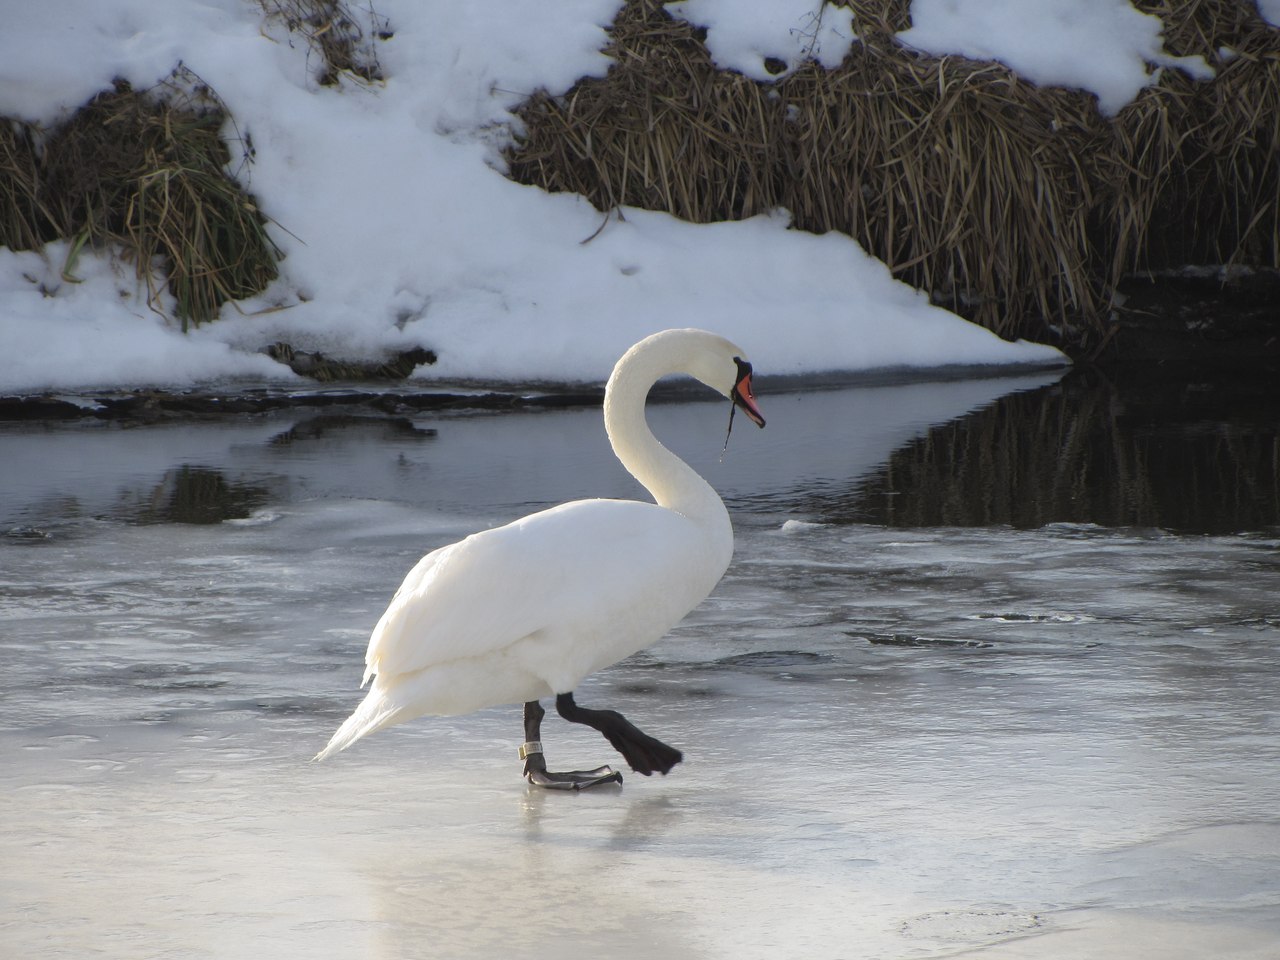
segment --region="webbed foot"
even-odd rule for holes
[[[527,742],[520,747],[519,756],[525,761],[524,776],[529,783],[548,789],[576,791],[611,783],[621,784],[623,780],[622,774],[607,765],[586,771],[551,772],[547,770],[540,742]]]

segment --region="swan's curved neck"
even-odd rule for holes
[[[706,480],[657,440],[647,424],[645,406],[649,391],[659,378],[669,374],[685,372],[681,357],[670,350],[658,349],[663,344],[653,343],[649,349],[630,350],[616,366],[606,388],[604,407],[605,427],[615,454],[625,467],[650,493],[658,504],[696,520],[728,522],[728,516],[722,500]]]

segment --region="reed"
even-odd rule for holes
[[[214,92],[190,71],[181,68],[150,91],[136,91],[123,81],[92,99],[63,125],[48,133],[31,124],[8,123],[8,139],[0,138],[0,195],[5,199],[0,236],[13,249],[32,249],[59,237],[73,240],[63,279],[73,280],[73,257],[83,246],[118,249],[132,262],[151,308],[161,310],[160,283],[164,283],[175,299],[175,311],[184,327],[213,319],[223,303],[256,294],[276,277],[280,252],[266,231],[267,221],[252,198],[228,172],[232,157],[222,133],[229,114]]]
[[[252,143],[239,135],[224,103],[197,75],[179,64],[170,78],[143,92],[122,81],[92,99],[55,130],[16,120],[0,122],[0,243],[16,250],[37,249],[56,238],[72,241],[62,279],[74,282],[74,258],[85,247],[116,250],[133,265],[150,307],[163,313],[163,288],[174,297],[174,312],[184,328],[216,318],[222,305],[260,293],[277,275],[281,252],[268,233],[268,219],[238,179],[253,157]],[[266,17],[301,35],[317,59],[316,78],[320,84],[337,84],[344,76],[366,84],[383,79],[373,43],[390,36],[390,27],[369,8],[367,17],[353,13],[342,0],[260,0]]]
[[[41,166],[32,128],[28,125],[0,122],[0,244],[16,250],[35,249],[55,236],[50,215],[43,205],[40,188]]]
[[[366,15],[356,13],[343,0],[258,0],[268,20],[283,24],[290,33],[302,36],[315,59],[313,71],[318,84],[336,87],[345,77],[361,83],[378,83],[385,78],[377,54],[376,41],[389,39],[393,34],[387,19],[379,17],[370,5]],[[367,32],[362,22],[366,20],[370,26]]]
[[[1194,262],[1280,267],[1280,34],[1260,20],[1252,5],[1231,0],[1162,0],[1137,5],[1164,18],[1170,52],[1203,55],[1219,72],[1213,82],[1195,82],[1170,69],[1113,119],[1100,116],[1093,97],[1080,91],[1035,87],[999,64],[916,55],[895,42],[894,33],[908,25],[907,0],[850,0],[860,41],[836,71],[806,65],[771,85],[715,69],[695,27],[670,19],[659,0],[631,0],[614,23],[610,50],[617,63],[605,78],[583,80],[563,96],[535,95],[520,110],[525,132],[506,158],[515,180],[587,196],[602,211],[624,204],[665,211],[696,222],[742,218],[785,206],[798,230],[847,232],[898,275],[945,305],[1007,337],[1032,336],[1085,352],[1108,341],[1115,287],[1126,275]]]

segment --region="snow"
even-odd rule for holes
[[[829,70],[843,61],[856,37],[851,9],[807,0],[776,0],[768,4],[739,0],[684,0],[665,5],[671,15],[707,30],[706,45],[716,64],[722,68],[739,72],[756,80],[770,82],[780,80],[805,60],[814,60]],[[771,73],[765,66],[765,59],[781,60],[788,68],[778,73]]]
[[[1163,25],[1158,16],[1139,12],[1126,0],[913,0],[911,10],[913,27],[898,34],[899,40],[910,47],[936,55],[958,54],[977,60],[998,60],[1037,85],[1081,88],[1097,95],[1101,112],[1113,116],[1158,77],[1148,67],[1175,67],[1200,80],[1211,79],[1214,73],[1201,56],[1175,57],[1164,51],[1161,36]]]
[[[119,76],[141,89],[164,80],[180,62],[213,87],[236,119],[228,138],[252,137],[256,162],[232,165],[276,224],[272,234],[286,254],[281,278],[261,296],[223,308],[221,319],[187,334],[147,304],[130,269],[83,251],[64,280],[65,243],[35,253],[0,250],[0,392],[191,384],[206,380],[293,380],[295,376],[260,352],[274,340],[348,360],[371,359],[422,345],[439,353],[439,364],[417,370],[415,380],[601,381],[623,348],[654,330],[683,324],[712,328],[740,342],[763,372],[798,374],[894,367],[1062,363],[1056,349],[1028,343],[1011,344],[928,303],[843,235],[814,236],[790,230],[786,210],[740,223],[694,225],[628,208],[606,218],[582,199],[519,186],[503,177],[500,149],[519,128],[509,111],[537,89],[563,93],[579,78],[607,72],[606,30],[621,6],[619,0],[565,0],[530,11],[517,0],[454,4],[382,0],[373,8],[394,36],[375,45],[386,83],[320,88],[307,44],[244,0],[63,0],[53,13],[37,5],[15,5],[0,39],[0,114],[53,125]],[[1205,64],[1163,52],[1158,18],[1138,13],[1121,0],[989,2],[915,0],[905,42],[935,51],[999,57],[1036,82],[1085,86],[1111,111],[1152,79],[1147,67],[1173,66],[1207,77]],[[847,10],[799,0],[685,0],[671,12],[707,27],[712,54],[728,67],[759,77],[767,56],[793,67],[807,55],[834,67],[855,39]]]

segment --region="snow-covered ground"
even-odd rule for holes
[[[260,298],[224,309],[222,320],[185,336],[145,304],[130,270],[105,258],[80,256],[73,267],[78,284],[62,279],[68,246],[57,242],[38,252],[0,251],[0,391],[186,383],[212,378],[290,378],[259,351],[274,340],[352,360],[422,345],[438,351],[441,362],[421,375],[436,378],[599,380],[627,344],[664,325],[703,325],[734,337],[770,371],[790,373],[900,365],[1031,363],[1060,360],[1054,350],[1027,344],[1011,345],[926,303],[846,238],[788,232],[786,211],[745,223],[696,226],[636,210],[612,219],[594,239],[602,216],[572,196],[549,196],[503,179],[497,148],[510,137],[511,108],[539,87],[557,91],[608,69],[605,30],[619,8],[618,0],[566,0],[531,11],[513,0],[460,5],[384,0],[375,7],[395,36],[377,44],[385,85],[319,88],[305,41],[264,20],[257,4],[243,0],[66,0],[53,10],[26,4],[8,10],[0,47],[0,115],[55,124],[119,76],[144,89],[166,78],[180,62],[209,83],[229,106],[240,134],[252,137],[257,161],[240,172],[279,227],[274,235],[287,255],[281,279]],[[848,18],[814,4],[792,3],[780,11],[763,2],[709,11],[737,27],[733,43],[748,51],[789,44],[789,60],[808,53],[835,64],[852,39]],[[681,15],[703,19],[712,5],[690,2]],[[708,38],[715,50],[728,29],[716,26]]]
[[[695,225],[632,209],[608,220],[575,196],[550,196],[504,179],[498,149],[511,137],[512,108],[535,90],[566,91],[579,77],[604,75],[611,62],[601,52],[620,0],[565,0],[531,9],[516,0],[453,3],[384,0],[351,8],[394,33],[376,45],[386,84],[321,89],[315,81],[315,59],[302,38],[268,22],[252,0],[64,0],[55,6],[10,5],[0,39],[0,115],[53,125],[120,76],[142,90],[166,78],[180,62],[214,87],[254,146],[256,161],[238,171],[277,225],[274,236],[287,255],[281,279],[259,298],[224,308],[221,320],[186,335],[146,305],[130,268],[90,254],[77,258],[72,283],[62,278],[69,247],[57,242],[38,252],[0,251],[0,390],[8,392],[105,386],[182,385],[215,378],[290,379],[292,374],[260,353],[273,340],[355,361],[421,345],[439,352],[439,364],[418,371],[422,379],[601,380],[624,347],[657,328],[687,324],[712,328],[741,342],[763,371],[794,374],[882,367],[1061,362],[1055,349],[1026,343],[1010,344],[928,303],[847,238],[790,232],[785,210],[744,223]],[[1160,21],[1120,0],[915,0],[903,42],[924,50],[1000,59],[1037,82],[1078,86],[1095,93],[1104,112],[1120,108],[1164,66],[1207,78],[1213,71],[1199,58],[1173,58],[1162,48]],[[708,46],[722,66],[768,81],[764,58],[837,65],[855,39],[849,11],[809,0],[683,0],[671,12],[708,28]],[[1277,0],[1259,0],[1274,20]]]
[[[387,83],[320,88],[308,46],[247,0],[64,0],[55,7],[13,5],[0,38],[0,115],[55,124],[119,76],[148,89],[183,64],[213,86],[255,148],[256,161],[238,171],[279,226],[273,234],[287,255],[281,279],[260,297],[223,310],[222,320],[186,335],[144,303],[131,270],[100,256],[79,256],[71,283],[62,278],[69,247],[57,242],[38,252],[0,251],[0,390],[9,392],[106,386],[183,385],[216,378],[290,379],[293,375],[260,353],[273,340],[355,361],[421,345],[439,352],[440,363],[417,374],[428,379],[600,381],[621,349],[653,330],[675,325],[704,325],[738,340],[766,371],[792,374],[882,367],[1061,362],[1053,348],[1008,343],[929,304],[843,236],[816,237],[789,231],[785,210],[744,223],[695,225],[632,209],[608,220],[574,196],[550,196],[504,179],[498,149],[512,134],[511,108],[539,88],[563,92],[578,78],[607,72],[606,33],[620,0],[563,0],[531,10],[515,0],[462,4],[385,0],[352,8],[394,33],[376,45]],[[1101,110],[1114,112],[1166,67],[1209,78],[1213,70],[1199,58],[1173,58],[1163,48],[1159,18],[1136,12],[1125,0],[915,0],[903,42],[926,51],[1000,59],[1036,82],[1080,87],[1097,94]],[[764,58],[837,65],[855,39],[849,11],[809,0],[683,0],[671,12],[708,28],[707,44],[722,66],[768,81]],[[1280,21],[1277,0],[1258,0],[1264,15]]]

